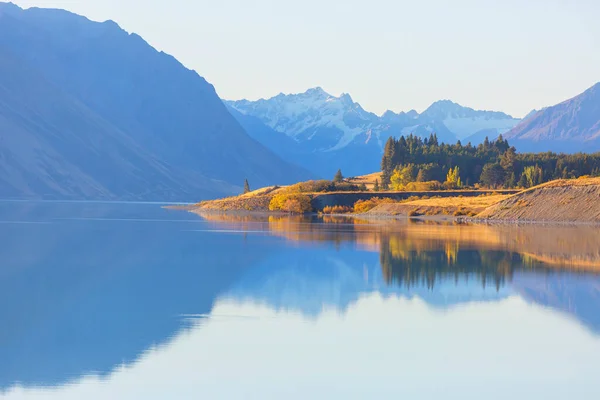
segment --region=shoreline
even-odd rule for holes
[[[297,214],[282,212],[262,211],[240,210],[219,210],[203,209],[195,207],[187,207],[170,206],[162,208],[191,212],[199,215],[202,213],[213,215],[235,216],[274,217],[292,217],[321,218],[326,217],[342,219],[343,218],[359,220],[378,221],[389,221],[404,222],[408,221],[423,222],[430,222],[464,224],[499,226],[504,225],[516,226],[520,225],[529,226],[575,226],[600,227],[600,221],[559,221],[537,220],[511,220],[472,218],[462,216],[440,215],[423,215],[417,216],[373,214],[366,213],[358,214],[326,214],[313,212],[309,213]]]
[[[298,214],[276,211],[260,210],[262,211],[248,210],[223,210],[205,209],[190,205],[186,206],[170,206],[161,207],[165,209],[185,211],[197,214],[205,213],[212,215],[246,216],[265,217],[275,216],[278,217],[302,217],[313,218],[317,217],[346,218],[361,220],[378,221],[396,221],[400,222],[407,221],[436,222],[463,224],[492,225],[559,226],[577,226],[600,227],[600,221],[558,221],[546,220],[516,219],[491,219],[472,217],[446,215],[442,214],[438,215],[420,215],[416,216],[385,214],[372,214],[368,212],[359,214],[350,213],[340,214],[325,214],[317,212]]]
[[[286,188],[269,187],[237,196],[191,204],[166,205],[165,208],[201,213],[239,215],[272,216],[303,215],[309,217],[348,218],[377,221],[427,221],[492,225],[600,226],[600,178],[581,178],[569,180],[558,180],[520,191],[481,190],[418,192],[293,192]],[[303,209],[282,207],[286,199],[293,202],[303,201]]]

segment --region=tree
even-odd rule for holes
[[[381,190],[380,189],[379,181],[380,180],[376,179],[374,185],[373,190],[377,192]]]
[[[488,137],[486,136],[483,143],[483,147],[484,149],[488,149],[490,146],[490,142]]]
[[[525,167],[538,165],[543,171],[543,175],[538,172],[534,181],[544,182],[550,179],[567,178],[573,178],[600,173],[600,153],[590,154],[560,154],[548,152],[544,153],[517,153],[504,137],[499,137],[492,142],[489,138],[481,144],[474,146],[470,144],[464,145],[458,142],[454,144],[438,143],[437,138],[433,133],[426,140],[411,134],[407,136],[401,136],[397,139],[389,138],[386,144],[382,162],[382,176],[379,181],[382,188],[388,187],[395,169],[408,164],[414,164],[417,180],[424,182],[434,181],[445,182],[449,169],[460,168],[460,176],[462,181],[472,184],[480,180],[484,165],[499,163],[504,171],[504,180],[501,185],[505,187],[513,187],[518,181],[524,188],[527,184],[525,175],[520,181]]]
[[[522,173],[518,183],[518,187],[522,188],[526,188],[527,186],[527,179],[524,173]]]
[[[367,191],[367,188],[365,183],[361,183],[358,187],[358,190],[361,191]]]
[[[513,146],[504,152],[500,158],[500,164],[504,170],[506,179],[505,186],[508,187],[512,187],[516,184],[515,180],[516,180],[514,172],[515,172],[515,164],[517,156],[516,154],[516,150]],[[498,140],[500,141],[502,136],[500,136]]]
[[[249,184],[247,179],[245,179],[244,184],[244,191],[243,193],[245,194],[250,192],[251,191],[250,188]]]
[[[381,165],[382,175],[382,182],[385,188],[390,182],[391,176],[393,172],[394,166],[394,162],[396,150],[396,143],[393,137],[389,137],[385,145],[384,152],[382,159]]]
[[[505,173],[503,167],[498,163],[489,163],[484,166],[480,178],[480,182],[485,186],[492,188],[497,188],[503,184],[505,179]]]
[[[391,185],[393,190],[403,190],[406,185],[411,182],[414,182],[414,173],[415,169],[413,164],[409,164],[404,166],[396,168],[393,173],[391,179]]]
[[[334,177],[333,182],[337,183],[341,183],[342,182],[344,178],[340,169],[339,168]]]
[[[504,187],[505,186],[507,188],[513,188],[515,187],[517,183],[516,180],[516,176],[514,172],[512,172],[508,175],[504,175],[507,176]]]
[[[494,145],[499,151],[502,154],[508,150],[509,149],[509,145],[507,140],[504,140],[503,136],[500,134],[494,143]]]
[[[448,188],[454,189],[462,187],[462,182],[460,176],[460,170],[458,166],[454,167],[456,168],[451,168],[448,172],[445,183]]]
[[[523,175],[525,176],[526,186],[527,188],[535,186],[543,183],[543,172],[542,168],[537,165],[533,166],[529,166],[524,169]]]
[[[419,165],[419,171],[417,175],[416,182],[442,181],[444,178],[444,172],[440,166],[433,163],[429,163],[427,164],[423,164]]]
[[[431,133],[429,138],[428,143],[430,146],[435,146],[433,147],[439,146],[437,135],[436,133]]]

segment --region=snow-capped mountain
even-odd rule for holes
[[[380,116],[365,110],[346,93],[336,97],[318,87],[299,94],[280,94],[270,99],[226,101],[232,112],[252,137],[281,155],[323,176],[332,175],[339,167],[348,175],[357,175],[378,170],[384,144],[389,137],[413,134],[424,137],[435,131],[440,141],[452,143],[470,137],[483,141],[486,136],[493,138],[512,129],[521,121],[501,112],[477,111],[446,100],[436,102],[421,114],[414,110],[397,113],[388,110]],[[277,146],[272,143],[273,135],[264,133],[268,130],[284,134],[294,141],[282,153],[279,139]],[[256,123],[256,118],[266,126],[260,128]]]
[[[441,122],[444,126],[447,129],[459,139],[464,139],[482,132],[490,132],[490,138],[504,133],[508,131],[518,124],[521,120],[501,112],[491,111],[480,111],[469,108],[447,100],[442,100],[434,103],[418,117],[422,125],[426,121],[433,123]]]
[[[242,100],[228,103],[231,107],[242,113],[259,118],[268,126],[278,132],[284,133],[299,142],[311,141],[314,145],[315,150],[328,151],[334,151],[347,146],[360,136],[364,136],[369,130],[380,125],[379,119],[375,114],[367,112],[347,94],[342,94],[339,98],[326,93],[321,87],[309,89],[306,93],[288,95],[280,94],[268,100],[263,99],[256,101]]]

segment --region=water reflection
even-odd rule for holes
[[[373,379],[391,383],[379,385],[380,396],[392,394],[394,377],[407,377],[403,393],[416,398],[417,389],[425,389],[427,372],[443,375],[449,358],[461,375],[482,374],[480,383],[499,383],[526,374],[522,389],[532,388],[545,376],[554,376],[552,396],[561,391],[560,383],[579,382],[587,392],[592,360],[600,354],[600,324],[599,231],[592,228],[572,228],[411,224],[334,219],[205,215],[200,218],[184,212],[165,211],[153,205],[0,203],[0,219],[30,223],[6,225],[0,232],[0,389],[9,398],[34,396],[62,398],[195,398],[308,397],[318,389],[323,397],[373,397]],[[520,386],[513,381],[513,389],[500,387],[498,393],[507,395]],[[442,381],[436,390],[453,388],[452,380]],[[550,347],[553,358],[565,364],[548,363]],[[568,367],[577,367],[579,376],[572,375]],[[239,385],[226,385],[233,375]],[[348,376],[364,378],[347,384]],[[289,392],[289,386],[306,389]],[[493,363],[483,357],[493,355]]]

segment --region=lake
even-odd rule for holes
[[[432,399],[600,399],[598,368],[600,357],[600,230],[592,227],[498,226],[356,220],[340,218],[202,215],[163,209],[157,204],[69,202],[0,202],[0,399],[362,399],[385,398]]]

